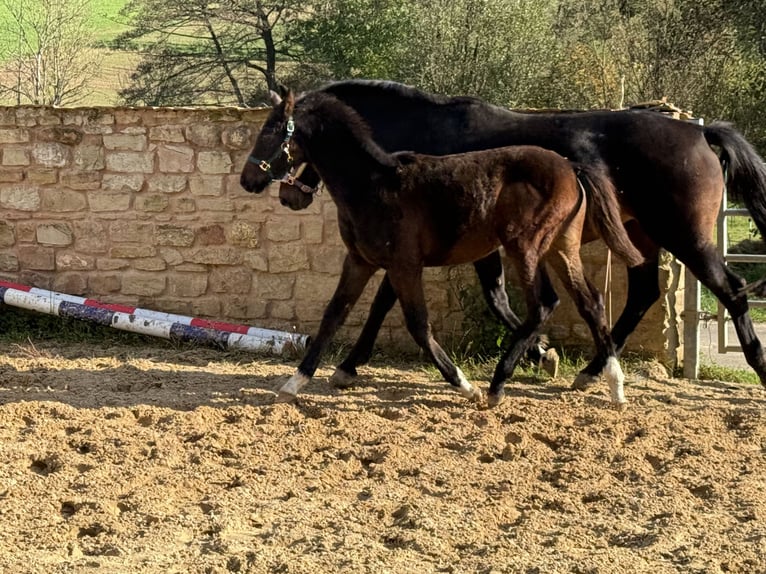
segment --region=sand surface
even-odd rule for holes
[[[662,368],[646,362],[627,371],[628,411],[621,413],[609,407],[605,382],[589,393],[568,391],[569,379],[528,378],[508,384],[506,401],[493,410],[481,410],[469,404],[421,364],[374,364],[361,370],[358,386],[341,393],[325,383],[333,369],[322,368],[296,405],[274,404],[274,388],[294,371],[295,361],[162,346],[105,348],[77,345],[37,347],[29,345],[4,349],[0,354],[0,573],[106,572],[111,573],[344,572],[587,573],[766,572],[766,390],[753,386],[669,379]]]

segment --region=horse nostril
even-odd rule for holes
[[[284,199],[280,198],[280,202],[282,206],[288,206],[288,203],[286,199]]]

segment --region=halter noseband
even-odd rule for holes
[[[306,195],[321,195],[322,191],[321,184],[321,180],[315,189],[305,184],[298,179],[308,164],[306,162],[294,167],[279,181],[286,184],[297,188]]]
[[[252,154],[248,156],[247,161],[256,165],[264,172],[271,176],[272,180],[275,179],[271,171],[271,163],[283,154],[287,156],[288,165],[292,164],[292,157],[289,150],[289,144],[294,132],[294,121],[292,116],[290,116],[287,121],[286,128],[286,134],[280,147],[268,160],[262,160],[252,155]]]

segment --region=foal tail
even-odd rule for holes
[[[718,146],[721,150],[720,158],[723,165],[727,188],[733,199],[743,201],[763,238],[766,239],[766,165],[753,146],[735,129],[729,123],[721,122],[715,122],[703,128],[704,136],[709,145]]]
[[[630,240],[622,223],[620,207],[616,198],[616,190],[608,177],[599,169],[587,166],[577,165],[576,170],[578,182],[584,188],[587,200],[587,206],[586,215],[589,226],[596,231],[610,249],[624,261],[628,267],[634,267],[644,263],[645,258]]]

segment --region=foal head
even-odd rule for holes
[[[290,149],[290,143],[294,130],[293,116],[295,104],[294,93],[290,90],[281,87],[282,95],[271,92],[273,107],[257,138],[254,146],[241,173],[240,184],[246,191],[260,193],[274,180],[283,176],[294,162]]]

